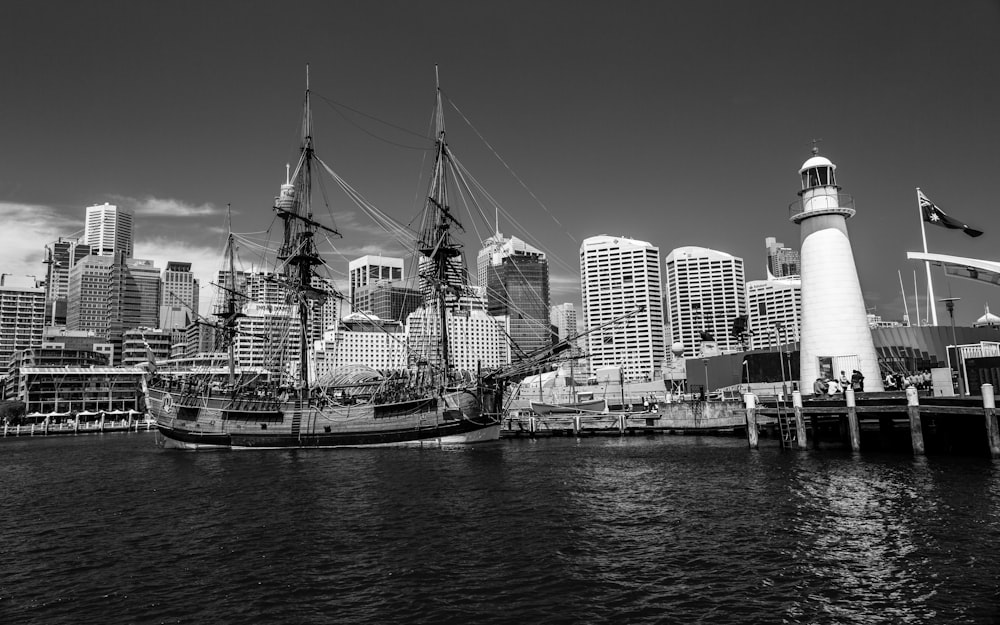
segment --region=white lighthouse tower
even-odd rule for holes
[[[791,220],[801,226],[801,294],[800,387],[804,394],[811,393],[816,378],[839,378],[843,371],[849,380],[856,369],[864,375],[864,391],[883,391],[883,386],[846,223],[847,218],[854,216],[853,199],[848,195],[839,193],[835,175],[836,166],[813,148],[813,155],[801,167],[802,190],[798,193],[801,199],[791,205]]]

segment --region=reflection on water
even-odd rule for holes
[[[448,449],[367,449],[188,454],[157,450],[143,434],[0,442],[2,557],[0,561],[0,621],[53,623],[212,622],[324,623],[335,622],[457,623],[674,622],[902,623],[995,622],[1000,572],[994,553],[1000,532],[1000,466],[990,461],[817,451],[748,450],[741,439],[678,437],[517,440]]]

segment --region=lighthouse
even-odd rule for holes
[[[849,380],[856,369],[864,375],[864,391],[883,391],[883,386],[846,223],[847,219],[854,216],[853,199],[848,195],[840,193],[835,174],[836,166],[813,148],[813,155],[800,167],[801,183],[800,198],[790,206],[791,220],[801,227],[800,267],[801,284],[800,387],[805,394],[811,392],[816,378],[839,379],[843,371]]]

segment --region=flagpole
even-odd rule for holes
[[[908,305],[906,301],[905,290],[903,286],[903,281],[901,275],[901,270],[897,270],[898,275],[900,283],[901,289],[902,298],[904,306],[904,314],[906,318],[908,325],[912,325],[909,315],[908,309]],[[919,311],[918,314],[919,317]]]
[[[914,269],[913,274],[915,293],[915,306],[917,317],[917,324],[918,328],[921,324],[921,320],[919,301],[919,292],[916,272]]]
[[[925,260],[925,265],[928,287],[927,293],[928,301],[928,306],[931,312],[932,325],[937,326],[938,322],[935,303],[931,273],[930,264],[929,260]],[[920,188],[917,186],[918,210],[920,216],[920,220],[924,254],[928,253],[924,220],[923,210],[920,204]]]

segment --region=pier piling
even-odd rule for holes
[[[995,412],[995,398],[993,384],[985,384],[981,386],[982,392],[985,423],[991,457],[996,458],[1000,458],[1000,430]]]
[[[796,390],[792,392],[793,407],[796,429],[796,433],[797,445],[799,449],[807,449],[807,440],[805,424],[803,414],[802,396],[800,391]]]
[[[860,434],[859,423],[857,414],[855,393],[853,389],[847,389],[845,392],[845,398],[847,406],[847,417],[851,449],[856,452],[860,450]]]
[[[914,455],[925,455],[925,449],[920,412],[918,390],[913,386],[906,388],[907,410],[909,418],[912,445]]]
[[[759,440],[757,427],[756,408],[756,396],[752,393],[745,393],[743,397],[746,409],[746,416],[748,444],[751,449],[758,449],[759,445]]]

